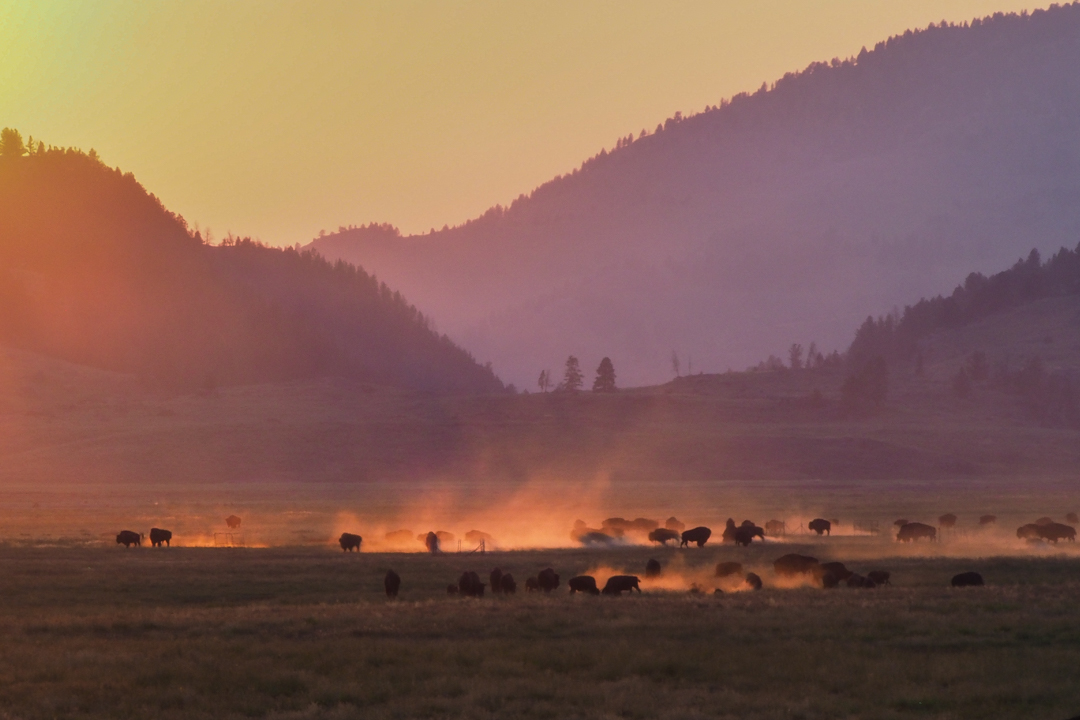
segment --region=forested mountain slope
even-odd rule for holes
[[[999,15],[962,26],[938,26],[892,38],[845,61],[818,64],[691,117],[675,116],[650,133],[624,138],[579,169],[467,224],[422,236],[400,237],[387,225],[346,230],[315,240],[312,246],[327,257],[353,260],[401,290],[449,334],[516,382],[533,384],[541,368],[557,368],[571,352],[588,368],[610,355],[624,385],[668,379],[672,349],[706,372],[742,367],[795,341],[842,349],[866,312],[883,313],[913,297],[937,294],[971,271],[1002,267],[1034,247],[1048,254],[1080,238],[1080,6],[1073,4],[1024,15]]]
[[[333,264],[311,253],[271,249],[243,239],[212,248],[128,174],[105,167],[94,153],[36,146],[26,151],[18,134],[6,129],[0,155],[0,342],[86,365],[136,374],[149,383],[181,387],[200,387],[335,375],[361,381],[432,390],[497,391],[503,387],[489,369],[479,366],[467,353],[433,331],[424,317],[400,296],[358,268],[342,263]]]

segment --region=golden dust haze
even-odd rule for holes
[[[52,144],[95,148],[106,162],[132,172],[168,206],[221,236],[230,231],[281,244],[308,240],[320,230],[373,221],[392,222],[408,233],[459,223],[569,170],[621,136],[650,128],[678,111],[689,113],[816,61],[846,56],[909,28],[1035,7],[1011,0],[906,0],[615,2],[356,2],[349,0],[140,2],[121,0],[88,2],[0,1],[0,122]]]

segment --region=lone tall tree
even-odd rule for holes
[[[560,386],[562,390],[570,392],[578,392],[581,388],[583,384],[583,376],[580,369],[580,364],[577,358],[571,355],[568,358],[565,365],[564,378]]]
[[[608,357],[604,357],[597,369],[596,376],[592,388],[593,392],[602,392],[611,393],[616,392],[615,372],[612,362]]]
[[[545,393],[547,392],[549,388],[551,383],[549,371],[545,369],[541,371],[538,381],[538,385],[541,391]]]
[[[26,154],[27,150],[21,135],[17,130],[10,128],[4,128],[0,133],[0,157],[20,157]]]

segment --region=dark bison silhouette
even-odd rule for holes
[[[491,591],[494,593],[501,593],[502,589],[501,581],[503,576],[502,569],[496,568],[491,571],[489,576]]]
[[[503,594],[516,594],[516,583],[513,577],[510,573],[502,574],[500,581],[500,589]]]
[[[994,515],[987,514],[980,517],[979,522],[980,525],[987,525],[995,523],[998,518]]]
[[[958,519],[957,516],[951,513],[943,515],[938,518],[939,525],[944,528],[951,528],[955,526]]]
[[[680,547],[687,547],[691,542],[696,543],[698,547],[704,547],[711,535],[711,528],[700,526],[684,531],[681,535],[681,540]]]
[[[242,521],[241,518],[235,515],[231,515],[225,519],[227,526],[232,529],[235,529],[241,526]]]
[[[388,598],[397,598],[401,583],[401,579],[399,575],[391,569],[389,569],[384,578],[384,588]]]
[[[1075,542],[1076,534],[1076,530],[1070,526],[1058,523],[1053,523],[1048,525],[1039,526],[1039,534],[1041,538],[1056,544],[1058,541],[1063,539],[1071,542]]]
[[[810,530],[816,532],[819,536],[825,534],[831,535],[831,529],[832,523],[828,520],[820,518],[816,518],[811,521],[808,526]]]
[[[735,544],[746,547],[750,545],[755,537],[764,539],[765,534],[763,529],[754,525],[748,526],[744,525],[736,529],[734,538]]]
[[[846,568],[844,564],[840,562],[829,562],[820,564],[821,572],[824,573],[831,573],[836,577],[838,581],[845,581],[853,575],[855,574]]]
[[[1067,523],[1074,523],[1072,524],[1080,523],[1080,517],[1078,517],[1077,513],[1073,512],[1066,513],[1065,519]]]
[[[156,528],[152,528],[150,531],[150,539],[153,547],[159,547],[163,544],[170,546],[172,536],[172,532],[168,530]]]
[[[756,573],[750,572],[745,577],[745,584],[754,590],[762,590],[762,580]]]
[[[662,571],[661,564],[656,559],[649,559],[646,564],[645,573],[645,578],[652,578],[661,576]]]
[[[744,571],[742,563],[736,562],[729,562],[731,561],[718,563],[715,570],[715,577],[726,577],[734,575],[742,575]]]
[[[720,539],[724,543],[731,543],[735,542],[735,536],[737,529],[737,527],[733,518],[728,518],[725,524],[725,528]]]
[[[1040,526],[1033,523],[1022,526],[1016,530],[1016,534],[1019,539],[1034,540],[1041,539]]]
[[[631,592],[636,589],[640,594],[639,580],[636,576],[620,575],[609,577],[602,591],[603,594],[620,596],[623,592]]]
[[[816,558],[792,553],[783,556],[774,561],[774,571],[779,576],[791,577],[795,576],[808,574],[813,575],[821,571],[819,562]]]
[[[846,584],[851,588],[872,588],[876,587],[877,583],[871,579],[853,572],[846,580]]]
[[[552,568],[546,568],[538,573],[537,577],[538,587],[545,592],[550,592],[558,588],[560,584],[560,576],[556,574]]]
[[[922,523],[914,522],[910,522],[900,527],[897,537],[897,541],[906,543],[919,540],[924,538],[932,542],[936,540],[937,532],[936,528]]]
[[[766,535],[773,537],[779,537],[786,534],[786,526],[784,521],[773,519],[766,522],[765,529]]]
[[[360,551],[362,540],[361,536],[350,533],[342,533],[339,539],[339,544],[344,552],[350,552],[354,550],[358,552]]]
[[[890,580],[891,574],[889,571],[876,570],[868,572],[866,577],[877,585],[887,585],[891,584]]]
[[[975,572],[966,572],[955,575],[951,580],[951,586],[956,587],[984,586],[984,581],[980,573]]]
[[[671,530],[680,533],[685,529],[685,523],[679,521],[676,517],[672,516],[667,519],[665,523],[665,529]]]
[[[116,544],[122,544],[127,548],[132,545],[141,546],[141,534],[128,530],[122,530],[116,537]]]
[[[481,582],[478,574],[472,571],[464,571],[458,582],[458,587],[461,594],[468,597],[482,597],[484,594],[485,584]]]
[[[440,552],[440,541],[438,535],[434,532],[428,532],[424,538],[424,542],[426,547],[431,554],[435,554]]]
[[[537,577],[528,577],[525,582],[525,588],[527,592],[539,591],[539,585]]]
[[[591,576],[577,576],[570,579],[568,583],[570,590],[570,594],[581,592],[595,595],[599,595],[600,591],[597,586],[595,578]]]
[[[676,530],[665,528],[657,528],[657,529],[650,531],[648,535],[648,540],[666,545],[668,541],[680,539],[680,534]]]

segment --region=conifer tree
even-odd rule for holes
[[[611,393],[616,392],[615,372],[612,362],[608,357],[604,357],[597,369],[596,376],[592,388],[593,392],[602,392]]]
[[[578,392],[581,388],[583,384],[583,376],[580,369],[580,364],[576,356],[570,355],[566,361],[563,381],[560,386],[562,390],[570,392]]]

